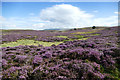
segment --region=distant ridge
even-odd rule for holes
[[[43,29],[46,30],[62,30],[60,29],[52,28],[54,29]]]

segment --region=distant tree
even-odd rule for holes
[[[97,27],[93,26],[92,29],[95,29]]]
[[[75,27],[74,30],[77,30]]]

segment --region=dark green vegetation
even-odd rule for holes
[[[73,78],[78,78],[81,80],[120,80],[120,49],[118,45],[119,42],[118,37],[119,37],[117,27],[113,27],[109,28],[97,28],[93,29],[89,28],[78,29],[74,29],[62,31],[48,30],[43,31],[27,30],[3,30],[3,35],[2,33],[3,40],[1,44],[2,54],[2,68],[3,75],[2,79],[5,80],[34,80],[53,79],[60,78],[63,80]]]

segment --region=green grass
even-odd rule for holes
[[[13,42],[1,44],[1,47],[9,47],[7,46],[12,47],[13,47],[21,45],[36,45],[36,46],[40,44],[41,45],[45,46],[49,46],[54,45],[52,44],[59,45],[60,43],[64,43],[62,42],[46,42],[40,41],[30,40],[24,39],[26,40],[18,40],[15,42]]]
[[[93,29],[87,32],[80,32],[70,33],[73,34],[89,34],[97,32],[104,29],[104,28],[100,29],[94,29],[93,31]]]
[[[54,37],[65,38],[69,38],[66,36],[56,36]]]
[[[13,30],[11,30],[2,30],[2,32],[9,32]]]
[[[97,36],[101,34],[92,34],[93,36]]]
[[[73,35],[76,37],[80,39],[84,38],[84,36],[80,35]]]
[[[75,35],[73,36],[80,38],[78,39],[73,39],[69,38],[66,36],[55,36],[55,37],[68,38],[68,40],[66,40],[59,42],[48,42],[38,41],[26,39],[18,40],[16,42],[12,42],[6,43],[1,44],[1,47],[13,47],[21,45],[34,45],[38,46],[39,44],[45,46],[50,46],[54,44],[55,45],[60,45],[58,44],[65,42],[63,41],[68,41],[81,40],[85,40],[89,38],[84,38],[84,36],[79,35]],[[30,36],[29,34],[28,36]]]
[[[4,35],[8,35],[6,34],[1,34]]]
[[[86,34],[95,33],[93,32],[76,32],[74,33],[71,34]]]
[[[76,39],[79,40],[87,40],[89,38],[83,38],[81,39]]]
[[[88,35],[88,34],[85,36],[99,36],[101,34],[92,34]]]
[[[27,37],[31,37],[31,35],[27,35]]]
[[[69,41],[80,40],[86,40],[91,37],[87,37],[89,38],[85,38],[77,39],[73,39],[69,38],[69,40],[63,40],[65,41]]]

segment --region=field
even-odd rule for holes
[[[108,27],[110,28],[102,27],[97,27],[96,29],[88,28],[84,28],[65,30],[13,30],[2,30],[2,40],[1,44],[2,56],[2,80],[33,80],[56,79],[61,78],[61,80],[70,79],[76,79],[76,78],[80,80],[120,80],[120,50],[119,46],[120,40],[118,40],[119,35],[118,34],[118,27]]]

